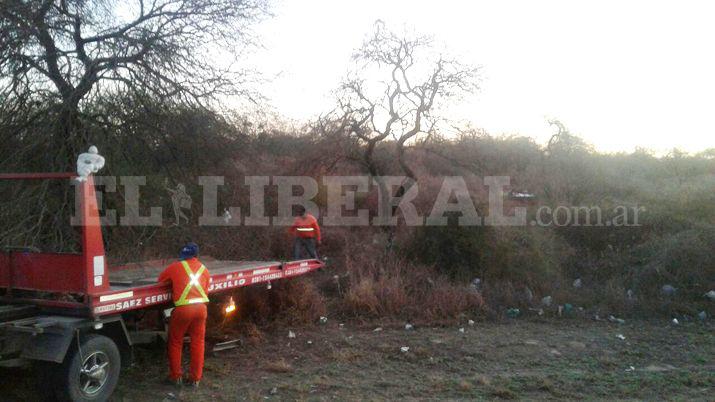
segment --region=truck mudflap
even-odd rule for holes
[[[100,333],[107,333],[121,346],[131,347],[131,341],[126,328],[120,316],[107,317],[99,320],[92,320],[85,318],[61,316],[37,316],[20,320],[5,322],[0,325],[0,331],[25,337],[19,357],[23,359],[58,363],[62,363],[73,341],[77,341],[79,332],[90,331]]]

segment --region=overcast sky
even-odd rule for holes
[[[277,76],[262,89],[279,112],[289,118],[304,121],[330,109],[332,103],[330,91],[336,87],[351,65],[350,54],[373,29],[374,20],[381,19],[390,27],[399,30],[406,28],[433,35],[438,42],[466,61],[482,66],[482,89],[473,97],[455,106],[453,118],[465,120],[494,134],[523,134],[544,142],[552,132],[545,120],[556,117],[602,151],[631,151],[638,145],[661,152],[674,147],[695,151],[715,147],[715,54],[713,50],[715,6],[707,1],[437,1],[377,0],[343,1],[316,0],[296,1],[279,0],[274,9],[275,17],[264,22],[257,28],[266,48],[250,58],[267,77]]]

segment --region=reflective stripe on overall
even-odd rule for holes
[[[202,264],[198,271],[194,274],[186,261],[180,261],[190,279],[190,281],[182,293],[179,299],[175,302],[175,306],[180,306],[198,303],[205,303],[209,301],[207,296],[199,281],[200,276],[207,268]],[[202,297],[199,298],[194,298],[187,300],[188,295],[192,287],[196,288]]]

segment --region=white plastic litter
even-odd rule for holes
[[[707,313],[705,311],[701,311],[698,313],[698,317],[701,321],[705,321],[707,318]]]
[[[461,327],[463,328],[459,328],[459,332],[461,333],[465,333],[465,328]]]
[[[621,340],[625,340],[626,338],[625,336],[621,334],[617,334],[616,337]]]
[[[81,182],[86,180],[89,175],[97,172],[104,167],[105,162],[105,158],[98,154],[98,150],[96,146],[90,146],[88,152],[79,155],[77,161],[77,172],[78,176],[76,180]]]
[[[412,324],[408,323],[406,324],[405,325],[405,330],[413,330],[414,328]]]
[[[475,323],[476,322],[470,319],[469,321],[468,319],[468,325],[473,326]]]
[[[324,316],[321,316],[320,319],[320,323],[322,324],[326,324],[328,322],[328,318]]]
[[[482,289],[482,282],[480,278],[474,278],[470,284],[470,285],[473,289],[477,291],[481,291]]]
[[[673,318],[672,320],[672,324],[677,325],[679,325],[679,320],[678,322],[677,318]]]
[[[288,338],[296,338],[296,334],[292,331],[289,330],[288,334]]]
[[[612,315],[611,314],[608,318],[609,321],[612,322],[620,324],[624,324],[625,322],[626,321],[620,318],[615,317]]]
[[[635,371],[635,367],[634,366],[630,366],[624,370],[627,372],[631,372]]]
[[[310,344],[314,343],[310,340],[308,340],[307,343],[308,345],[312,345]]]
[[[705,297],[709,298],[711,301],[715,301],[715,290],[711,290],[705,294]]]
[[[378,327],[374,329],[373,332],[379,332],[383,330],[383,328],[382,327]]]
[[[406,346],[404,346],[400,348],[400,350],[402,353],[406,353],[408,352],[410,348]]]
[[[574,288],[578,289],[582,287],[582,281],[579,277],[578,279],[574,280],[572,285],[573,285]]]
[[[542,297],[541,304],[547,307],[551,306],[552,302],[552,296],[547,296],[543,298]]]
[[[533,300],[533,293],[530,288],[526,287],[525,288],[525,297],[526,299],[530,304]]]
[[[669,296],[671,296],[675,294],[676,293],[676,289],[671,285],[667,284],[663,286],[662,285],[661,291],[664,295]]]

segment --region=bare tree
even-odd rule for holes
[[[199,104],[220,94],[234,94],[240,91],[241,72],[229,67],[221,67],[211,55],[221,49],[226,53],[238,54],[244,45],[253,41],[247,28],[267,13],[266,0],[142,0],[117,2],[106,0],[0,0],[0,98],[4,100],[37,97],[55,100],[59,106],[58,123],[54,133],[58,147],[73,142],[77,138],[78,116],[82,101],[95,94],[110,91],[128,91],[141,93],[167,100]]]
[[[430,38],[424,36],[406,37],[387,30],[380,20],[375,25],[375,32],[355,53],[353,57],[359,67],[340,87],[338,112],[342,127],[364,145],[363,160],[370,174],[378,177],[379,172],[374,160],[374,152],[377,145],[384,140],[391,139],[395,141],[397,162],[407,177],[416,181],[416,175],[404,159],[407,146],[421,134],[429,136],[435,133],[441,118],[438,106],[457,99],[462,95],[476,90],[478,68],[460,63],[435,52]]]
[[[374,157],[376,146],[387,140],[394,140],[396,161],[408,179],[398,188],[396,196],[401,198],[418,177],[406,161],[406,151],[411,144],[427,139],[436,133],[443,118],[440,107],[458,100],[462,95],[477,91],[478,67],[463,64],[436,51],[430,37],[400,35],[387,29],[381,21],[376,21],[374,32],[352,56],[358,67],[342,84],[338,93],[338,106],[332,118],[337,121],[337,129],[357,141],[362,150],[362,161],[370,175],[377,178],[383,174]],[[381,180],[376,179],[381,192],[385,194],[392,193]],[[392,228],[389,232],[387,248],[391,247],[394,236]]]

